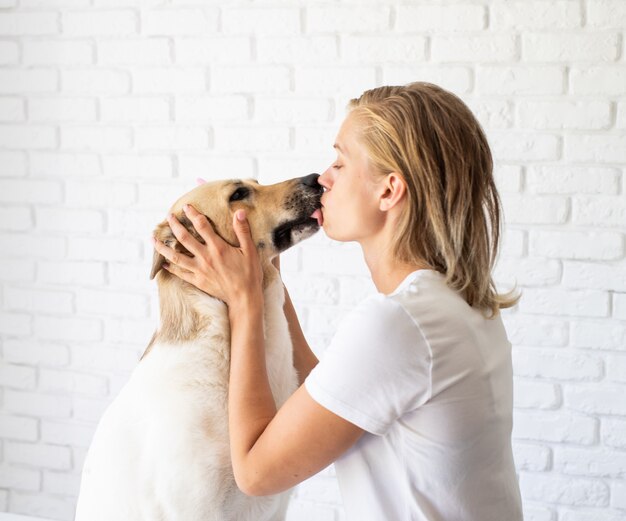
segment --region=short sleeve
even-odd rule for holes
[[[317,366],[311,371],[305,381],[305,387],[313,399],[329,410],[369,432],[379,435],[383,435],[399,417],[425,403],[429,399],[432,355],[430,348],[419,327],[402,306],[392,299],[383,295],[375,295],[365,300],[344,318]]]

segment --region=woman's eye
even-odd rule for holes
[[[240,187],[230,196],[229,202],[237,201],[243,199],[248,196],[249,192],[250,191],[246,188]]]
[[[343,165],[340,165],[336,164],[332,166],[336,169],[339,169],[343,167]]]

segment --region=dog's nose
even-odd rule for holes
[[[316,173],[313,173],[306,176],[300,178],[300,183],[308,187],[315,188],[322,188],[320,184],[318,183],[318,179],[320,175]]]

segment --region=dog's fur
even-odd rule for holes
[[[230,352],[230,330],[226,305],[161,268],[165,259],[155,251],[151,276],[157,280],[160,300],[160,324],[130,379],[105,412],[98,426],[85,461],[75,521],[276,521],[284,519],[290,491],[273,496],[249,497],[240,492],[234,480],[230,457],[227,408]],[[320,205],[321,188],[313,175],[263,187],[253,180],[216,182],[201,185],[179,199],[170,210],[198,240],[203,241],[181,210],[187,202],[208,218],[217,234],[232,245],[238,245],[232,225],[232,215],[238,208],[245,208],[264,273],[265,318],[264,325],[267,371],[276,406],[280,407],[297,388],[298,380],[293,364],[292,345],[283,309],[284,295],[282,283],[271,259],[295,243],[313,234],[319,227],[317,220],[310,217]],[[176,239],[165,220],[156,227],[155,236],[182,254],[191,255]]]

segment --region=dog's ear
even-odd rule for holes
[[[159,240],[169,247],[188,256],[193,256],[178,240],[172,231],[167,221],[163,221],[157,225],[154,231],[154,236]],[[179,221],[187,230],[190,234],[203,244],[205,243],[204,239],[197,233],[191,221],[185,214],[175,216]],[[161,254],[154,250],[152,268],[151,267],[150,279],[152,280],[161,269],[166,260]]]
[[[174,242],[178,242],[167,222],[168,221],[160,222],[155,229],[153,234],[157,239],[172,248]],[[161,269],[163,264],[166,260],[164,256],[162,255],[155,249],[153,253],[153,261],[150,276],[151,281]]]

